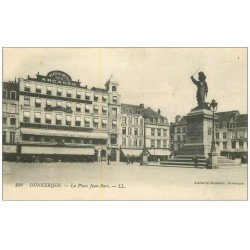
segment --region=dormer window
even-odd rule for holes
[[[118,91],[117,90],[116,86],[112,86],[112,91],[114,92]]]

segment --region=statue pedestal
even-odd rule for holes
[[[184,144],[181,150],[181,154],[188,155],[203,155],[208,158],[208,153],[210,153],[211,147],[212,135],[213,115],[211,110],[207,109],[193,109],[192,111],[185,116],[186,122],[187,120],[187,125],[186,144]],[[215,120],[219,118],[215,116]]]
[[[211,152],[209,153],[209,157],[208,168],[210,169],[214,169],[218,168],[218,153],[216,152]]]

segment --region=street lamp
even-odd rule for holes
[[[218,153],[216,152],[215,139],[215,113],[217,109],[218,103],[213,99],[211,103],[210,104],[210,110],[211,110],[213,114],[212,127],[212,138],[211,149],[209,155],[209,162],[208,167],[213,169],[218,167]]]

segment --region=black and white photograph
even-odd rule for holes
[[[247,90],[247,48],[163,48],[78,48],[7,48],[3,49],[2,118],[3,200],[247,200],[248,135]]]

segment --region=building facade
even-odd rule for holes
[[[18,84],[15,80],[15,82],[4,82],[3,85],[3,100],[2,105],[3,103],[2,118],[2,135],[3,155],[3,159],[6,160],[16,160],[17,148],[17,131],[19,124],[19,105],[18,101],[19,97],[19,91]]]
[[[144,108],[144,104],[136,105],[126,104],[122,104],[121,115],[122,113],[122,122],[121,127],[122,131],[121,156],[122,160],[126,160],[127,156],[133,157],[137,160],[139,160],[144,146],[144,140],[145,142],[145,146],[149,155],[149,161],[155,161],[158,159],[162,159],[166,158],[170,154],[169,147],[170,136],[169,131],[169,126],[167,118],[161,115],[159,110],[157,112],[148,107],[149,108]]]
[[[84,161],[105,160],[109,152],[109,147],[110,139],[113,129],[109,126],[114,120],[111,116],[110,110],[114,105],[119,106],[118,100],[119,96],[117,92],[113,87],[115,84],[110,81],[106,83],[105,89],[101,89],[95,88],[89,89],[78,81],[73,81],[69,75],[61,71],[52,71],[45,76],[38,73],[35,78],[20,79],[19,86],[19,117],[20,127],[18,135],[18,153],[22,158],[40,155],[52,158],[59,161]],[[113,157],[112,160],[119,160],[119,157]],[[115,96],[117,101],[113,103]]]
[[[232,110],[234,111],[220,112],[215,114],[218,118],[215,124],[215,132],[216,150],[220,155],[225,156],[232,158],[239,158],[247,154],[248,148],[247,132],[248,114],[240,114],[238,110]],[[172,139],[173,151],[178,154],[185,143],[187,129],[186,126],[186,122],[185,118],[180,116],[176,116],[175,123],[171,123],[171,128],[173,132]]]

